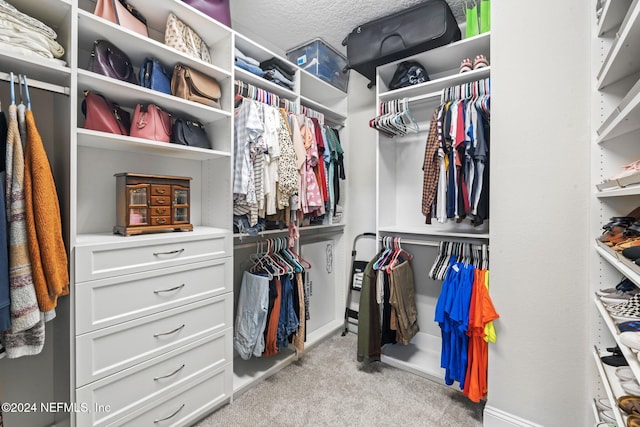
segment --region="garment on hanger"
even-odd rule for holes
[[[243,275],[242,283],[239,295],[234,332],[234,347],[242,359],[247,360],[252,356],[260,357],[265,349],[265,338],[263,332],[266,326],[269,303],[269,278],[266,276],[253,274],[249,272],[245,271]]]
[[[8,238],[7,225],[7,212],[5,204],[6,153],[7,147],[7,125],[4,112],[0,112],[0,196],[0,288],[0,334],[11,327],[10,287],[9,272]],[[2,355],[7,355],[1,344]]]
[[[464,394],[472,401],[478,402],[486,396],[487,390],[488,344],[488,339],[495,341],[495,336],[489,338],[486,333],[486,327],[499,317],[494,307],[488,292],[488,283],[489,271],[476,268],[473,286],[469,317],[469,328],[467,333],[469,337],[468,360],[466,379],[463,390]]]
[[[296,351],[303,352],[306,330],[305,322],[308,311],[305,306],[305,290],[303,284],[303,272],[312,266],[288,247],[286,238],[266,239],[267,248],[265,252],[253,254],[249,259],[253,264],[249,270],[244,273],[239,296],[234,334],[234,346],[241,357],[246,360],[252,357],[271,356],[287,348],[289,343],[293,343]]]
[[[445,89],[442,103],[436,110],[430,122],[430,129],[425,148],[425,155],[423,165],[423,180],[422,211],[429,225],[434,217],[440,224],[450,220],[461,222],[467,218],[475,227],[481,225],[489,216],[489,170],[489,121],[490,113],[488,108],[490,85],[490,79],[474,82],[454,88]]]
[[[62,223],[56,187],[48,158],[32,111],[26,110],[27,141],[25,148],[25,177],[24,182],[26,225],[33,281],[40,311],[45,312],[45,321],[49,320],[56,315],[52,311],[56,308],[58,297],[69,294],[69,276],[67,268],[67,254],[62,235]]]
[[[10,329],[4,332],[3,343],[9,358],[15,358],[27,355],[39,354],[44,346],[44,323],[41,318],[33,280],[27,236],[27,230],[25,222],[24,161],[22,146],[18,126],[16,105],[12,104],[9,108],[9,120],[7,136],[5,206],[7,214],[9,235],[9,272],[12,324]]]
[[[366,265],[363,275],[363,280],[360,294],[358,320],[357,353],[357,361],[367,363],[380,361],[381,353],[381,340],[380,317],[379,305],[376,299],[376,290],[377,273],[372,266],[383,252],[381,251]]]

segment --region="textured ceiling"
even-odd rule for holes
[[[241,33],[261,43],[282,55],[288,50],[299,46],[312,39],[319,37],[337,50],[345,54],[347,50],[340,44],[351,30],[361,24],[423,2],[425,0],[316,0],[312,1],[294,0],[273,0],[267,1],[245,0],[230,0],[233,27]],[[459,22],[464,22],[464,0],[447,0]]]

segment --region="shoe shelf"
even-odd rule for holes
[[[628,10],[632,0],[608,0],[604,6],[602,14],[598,23],[597,35],[601,36],[613,30],[617,30],[622,22]]]
[[[596,142],[599,144],[613,139],[619,136],[627,134],[636,131],[640,128],[640,80],[632,88],[596,131],[598,135]]]
[[[607,247],[601,246],[600,244],[596,244],[595,247],[596,252],[606,261],[617,270],[637,285],[640,286],[640,272],[637,268],[632,267],[619,259],[617,254],[614,251]]]
[[[640,362],[637,355],[628,347],[620,342],[619,335],[620,333],[613,318],[612,318],[604,305],[597,295],[594,295],[594,302],[601,316],[622,353],[628,363],[636,378],[636,379],[640,379]],[[616,379],[615,376],[610,378]]]
[[[598,198],[618,197],[627,196],[633,196],[640,195],[640,185],[635,185],[622,188],[616,188],[599,191],[594,194]]]
[[[617,34],[617,37],[608,54],[597,76],[597,89],[600,90],[624,78],[640,71],[640,57],[636,54],[640,49],[640,2],[635,2],[633,6],[629,9]]]
[[[602,381],[603,387],[610,402],[612,407],[612,411],[615,417],[617,425],[622,426],[626,426],[625,418],[617,405],[617,396],[623,395],[624,393],[615,375],[615,368],[604,364],[600,359],[601,355],[596,347],[594,348],[593,355],[595,363]],[[599,416],[596,408],[596,419],[599,423]]]

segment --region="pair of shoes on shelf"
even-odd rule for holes
[[[640,331],[640,322],[639,320],[636,320],[632,321],[627,321],[616,324],[620,332],[631,332]]]
[[[636,414],[632,414],[627,417],[626,422],[627,427],[640,427],[640,415]]]
[[[610,314],[613,319],[620,320],[640,320],[640,293],[636,293],[627,300],[627,301],[617,304],[610,305],[606,307]]]
[[[611,296],[611,294],[614,294],[619,291],[630,291],[638,288],[632,281],[625,277],[613,288],[601,289],[595,292],[599,296]]]
[[[599,411],[599,415],[601,422],[608,423],[612,423],[616,426],[616,421],[615,416],[613,410],[606,410],[602,411]]]
[[[625,216],[610,217],[608,224],[603,225],[604,233],[597,239],[600,241],[612,247],[625,242],[632,238],[637,238],[640,234],[640,206]]]
[[[618,397],[617,401],[618,405],[626,414],[631,415],[633,414],[640,415],[640,396],[634,395],[625,395]]]
[[[619,354],[615,354],[613,355],[601,356],[601,359],[603,363],[610,366],[619,367],[624,367],[628,366],[628,363],[626,359],[623,355]]]
[[[480,54],[475,57],[473,62],[468,58],[463,59],[460,66],[460,73],[466,72],[489,66],[488,61],[484,55]]]
[[[632,381],[636,379],[635,375],[632,370],[629,366],[623,366],[616,368],[615,373],[616,377],[621,381]]]
[[[622,381],[621,380],[620,384],[623,390],[629,395],[636,396],[640,396],[640,385],[636,379],[634,378],[635,379]]]

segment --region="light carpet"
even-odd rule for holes
[[[356,359],[357,336],[351,333],[344,337],[338,333],[307,352],[297,361],[257,385],[199,423],[196,427],[223,426],[227,427],[238,426],[372,426],[481,427],[483,404],[472,403],[459,391],[456,385],[448,387],[384,364],[377,363],[365,369]]]

